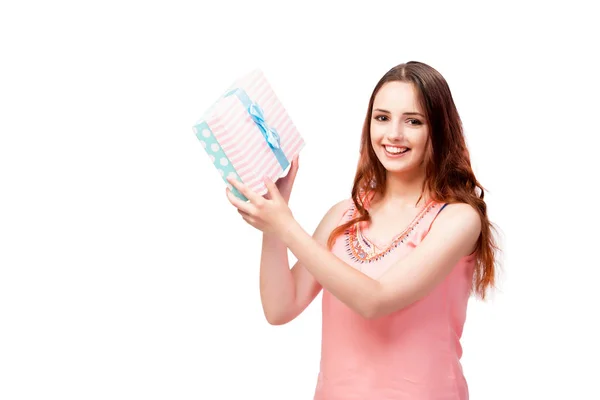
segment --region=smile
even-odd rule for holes
[[[405,147],[389,146],[383,146],[386,154],[391,157],[399,157],[409,152],[410,148]]]

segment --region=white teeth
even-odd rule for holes
[[[394,154],[398,154],[407,151],[405,150],[409,150],[405,147],[401,147],[385,146],[385,149],[389,152]]]

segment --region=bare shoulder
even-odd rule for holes
[[[332,205],[324,215],[316,229],[314,236],[320,241],[324,242],[332,231],[336,228],[346,212],[349,208],[352,203],[350,199],[344,199]]]
[[[327,214],[336,215],[340,213],[343,213],[348,210],[352,203],[352,199],[346,198],[336,203],[330,207]]]
[[[327,212],[323,218],[323,222],[330,224],[336,225],[350,207],[352,203],[352,200],[347,198],[340,201],[332,205]]]
[[[439,222],[450,224],[460,227],[470,227],[476,229],[481,229],[481,220],[479,212],[472,206],[466,203],[452,203],[447,205],[438,217]]]
[[[466,203],[450,203],[441,211],[432,225],[430,235],[435,238],[445,241],[453,242],[474,243],[478,238],[482,229],[482,224],[479,212],[472,206]]]

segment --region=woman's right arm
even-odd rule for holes
[[[269,234],[263,234],[262,251],[260,267],[260,288],[261,300],[264,314],[268,322],[273,325],[281,325],[290,322],[303,312],[319,293],[322,287],[299,261],[290,270],[287,248],[277,237]],[[319,224],[313,234],[313,238],[324,247],[332,230],[336,228],[348,205],[348,200],[344,200],[331,207]]]

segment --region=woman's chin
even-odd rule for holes
[[[412,169],[411,165],[404,162],[385,161],[382,164],[386,170],[390,173],[403,173],[411,170]]]
[[[384,168],[386,169],[387,173],[392,175],[401,177],[402,176],[411,176],[420,170],[418,166],[411,164],[413,163],[408,164],[404,163],[402,166],[397,163],[387,163],[383,163]]]

